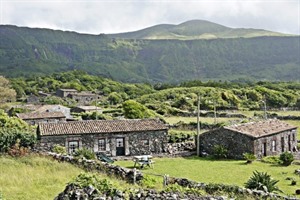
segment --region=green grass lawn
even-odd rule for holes
[[[262,172],[266,172],[271,175],[272,178],[279,180],[278,187],[287,195],[294,195],[297,188],[298,190],[300,183],[300,177],[294,174],[295,169],[300,169],[300,165],[293,165],[286,167],[269,164],[256,161],[251,164],[245,164],[245,161],[237,160],[226,160],[216,161],[202,158],[196,157],[180,158],[154,158],[155,164],[153,169],[149,168],[142,169],[144,173],[159,174],[163,175],[167,174],[172,177],[178,177],[187,178],[198,182],[211,183],[221,183],[242,186],[250,177],[255,170]],[[126,167],[131,168],[133,167],[133,161],[118,161],[116,164]],[[297,182],[297,186],[291,186],[291,181],[285,179],[292,176]],[[162,178],[157,177],[159,185],[162,185]]]
[[[48,158],[31,155],[20,158],[14,158],[0,155],[0,190],[5,200],[34,200],[32,199],[45,200],[54,199],[54,197],[64,190],[66,184],[82,172],[82,170],[70,164],[66,163],[58,163],[57,161],[51,160]]]

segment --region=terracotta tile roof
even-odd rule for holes
[[[25,120],[34,119],[39,119],[60,118],[65,118],[65,115],[61,112],[33,112],[29,113],[18,113],[17,116],[18,117],[21,119]]]
[[[134,119],[132,120],[100,120],[78,121],[69,122],[53,123],[40,123],[38,129],[40,135],[67,135],[80,134],[101,133],[117,133],[124,132],[145,131],[164,130],[168,129],[167,125],[159,120],[155,119]]]
[[[257,138],[285,131],[290,130],[298,128],[297,127],[284,122],[276,119],[272,119],[270,120],[265,120],[256,122],[252,122],[243,124],[236,125],[226,126],[223,128],[230,130],[244,134]]]

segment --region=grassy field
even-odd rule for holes
[[[82,172],[82,170],[71,165],[66,163],[59,163],[44,157],[34,156],[28,156],[20,158],[14,158],[6,156],[0,156],[0,190],[5,200],[34,200],[32,199],[45,200],[54,199],[54,197],[64,190],[66,184]]]
[[[15,158],[8,156],[0,155],[0,192],[5,200],[45,200],[54,199],[58,194],[64,190],[67,184],[84,171],[83,170],[69,163],[58,162],[48,157],[43,157],[36,155],[31,155],[19,158]],[[113,186],[115,188],[123,190],[127,190],[130,188],[138,188],[138,186],[126,183],[126,182],[119,179],[102,174],[97,173],[100,179],[107,179]]]
[[[272,178],[279,180],[278,187],[287,195],[294,195],[297,188],[298,190],[300,183],[300,177],[294,174],[295,169],[299,169],[300,165],[293,165],[286,167],[264,163],[256,161],[251,164],[245,164],[245,161],[237,160],[225,160],[217,161],[196,157],[191,157],[187,158],[154,158],[155,164],[154,169],[146,168],[141,171],[152,174],[160,174],[162,175],[167,174],[172,177],[181,177],[200,182],[209,183],[220,183],[244,186],[244,184],[249,178],[255,170],[262,172],[266,172],[271,175]],[[133,166],[133,161],[118,161],[117,164],[125,167],[132,168]],[[294,178],[297,182],[297,186],[291,186],[291,181],[285,179],[289,177]],[[156,177],[159,185],[162,185],[162,177]]]

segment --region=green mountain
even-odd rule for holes
[[[175,39],[184,40],[205,39],[228,38],[237,38],[241,37],[244,38],[248,38],[262,36],[288,36],[285,34],[259,29],[231,28],[214,23],[208,21],[202,20],[192,20],[176,25],[166,24],[153,26],[148,28],[132,32],[123,33],[115,34],[110,34],[110,37],[116,38],[133,39]]]
[[[6,25],[0,25],[0,74],[10,77],[40,75],[77,69],[86,71],[91,74],[104,76],[118,81],[129,82],[148,82],[152,83],[161,82],[178,82],[197,79],[206,80],[234,80],[238,79],[269,80],[300,80],[300,59],[299,36],[274,37],[270,36],[247,38],[237,38],[202,40],[155,40],[133,39],[116,39],[104,34],[96,35],[81,34],[73,32],[66,32],[55,30],[29,28]],[[184,27],[190,24],[191,28],[186,28],[185,33],[194,34],[193,26],[189,22]],[[221,26],[208,26],[215,31],[227,28]],[[169,26],[161,25],[156,27],[159,30]]]

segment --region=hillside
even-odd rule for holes
[[[111,78],[118,81],[129,82],[178,82],[195,79],[208,80],[234,80],[238,79],[269,80],[276,80],[300,81],[300,58],[299,37],[267,37],[241,38],[202,40],[138,40],[112,39],[103,34],[97,35],[91,35],[45,29],[39,29],[2,25],[0,29],[0,67],[1,75],[12,77],[22,76],[41,75],[77,69],[96,75]],[[155,27],[159,30],[171,26],[164,25]],[[227,28],[222,26],[214,26],[215,30]],[[192,34],[194,29],[190,28],[184,32]]]
[[[259,29],[231,28],[214,23],[208,21],[202,20],[192,20],[176,25],[166,24],[153,26],[148,28],[132,32],[113,34],[108,35],[113,38],[134,39],[173,39],[184,40],[205,39],[228,38],[247,38],[263,36],[288,36],[285,34]]]

